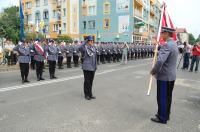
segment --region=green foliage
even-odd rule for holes
[[[34,32],[29,32],[31,33],[25,32],[25,40],[33,40],[37,39],[37,34]],[[38,36],[39,39],[44,39],[45,37],[45,35],[41,33],[39,33]]]
[[[20,24],[19,11],[19,7],[15,6],[13,6],[11,7],[5,8],[3,12],[0,17],[0,37],[9,39],[16,43],[19,41],[20,37]]]
[[[65,41],[64,42],[72,43],[73,41],[71,37],[66,35],[62,35],[58,36],[59,37],[55,40],[59,42]]]
[[[196,43],[196,39],[194,38],[193,34],[190,33],[189,36],[189,43],[194,45]]]

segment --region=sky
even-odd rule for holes
[[[164,1],[167,5],[167,9],[173,22],[176,28],[177,27],[182,28],[186,28],[189,33],[191,33],[197,38],[200,33],[200,18],[198,13],[200,6],[200,0],[160,0],[161,2]],[[6,7],[13,5],[18,5],[19,1],[20,0],[0,0],[0,10],[1,10]]]

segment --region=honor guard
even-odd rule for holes
[[[151,118],[151,120],[155,122],[160,123],[166,124],[167,122],[170,118],[171,107],[172,97],[172,93],[174,86],[174,85],[176,78],[176,66],[178,55],[178,49],[177,45],[172,38],[175,30],[170,28],[162,27],[162,37],[163,39],[166,43],[162,46],[161,47],[158,53],[157,61],[156,61],[155,65],[151,71],[151,74],[155,76],[157,80],[157,97],[158,111],[154,118]]]
[[[46,54],[49,66],[49,69],[50,79],[56,79],[57,77],[55,76],[56,62],[58,59],[58,55],[59,51],[58,48],[55,43],[54,40],[50,40],[50,41],[48,45],[47,47],[46,45]]]
[[[67,60],[67,68],[72,68],[71,64],[71,60],[73,56],[73,48],[71,44],[72,43],[68,43],[65,47],[66,56]]]
[[[30,49],[28,45],[28,43],[24,42],[19,42],[19,44],[15,47],[12,49],[17,52],[19,65],[20,67],[22,82],[23,83],[27,83],[29,82],[28,78],[29,72],[29,65],[31,57],[30,54]]]
[[[88,36],[86,40],[86,42],[84,42],[80,47],[79,45],[79,50],[81,53],[83,57],[83,62],[82,67],[84,75],[84,89],[85,99],[88,100],[95,99],[95,97],[93,95],[92,90],[92,86],[94,78],[95,72],[97,68],[97,63],[96,50],[94,46],[93,38],[92,36]]]
[[[97,41],[95,48],[96,48],[97,56],[97,63],[99,66],[100,62],[101,50],[99,43]]]
[[[65,42],[61,42],[60,45],[57,46],[59,50],[58,57],[58,69],[63,69],[63,65],[64,53],[65,46]]]
[[[36,60],[36,69],[37,81],[44,80],[46,79],[43,78],[43,74],[44,60],[46,59],[45,52],[45,46],[41,44],[43,43],[40,42],[40,40],[39,40],[35,41],[35,42],[32,48],[32,49],[35,53],[34,59]]]
[[[73,57],[74,67],[78,67],[79,65],[79,52],[78,48],[79,44],[78,46],[78,41],[75,41],[73,47]]]

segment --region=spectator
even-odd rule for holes
[[[195,70],[196,74],[198,71],[199,62],[200,56],[200,45],[198,44],[199,45],[194,45],[193,49],[192,50],[192,60],[190,70],[190,72],[193,72],[194,63],[196,63]]]
[[[183,59],[183,65],[182,69],[185,70],[183,69],[188,69],[189,67],[189,61],[192,47],[191,45],[186,43],[187,42],[184,42],[183,55],[184,56]]]

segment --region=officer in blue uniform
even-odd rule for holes
[[[78,41],[75,41],[73,47],[72,45],[73,49],[73,57],[74,67],[79,67],[79,54],[78,45]]]
[[[56,61],[58,60],[58,56],[59,50],[56,45],[54,41],[55,40],[50,40],[50,42],[48,46],[46,46],[46,51],[45,49],[46,53],[47,59],[48,60],[49,68],[50,79],[56,79],[57,77],[55,75]]]
[[[97,68],[97,57],[96,50],[94,46],[93,38],[92,36],[88,36],[85,42],[78,48],[81,53],[83,58],[83,62],[82,67],[84,75],[84,89],[85,99],[88,100],[95,99],[95,97],[94,97],[92,92],[92,88],[95,72]]]
[[[15,47],[12,49],[17,52],[19,65],[20,65],[20,69],[21,73],[22,83],[27,83],[29,82],[28,78],[29,70],[30,57],[30,49],[27,43],[25,42],[19,42],[19,44]]]
[[[157,81],[157,95],[158,111],[155,117],[150,119],[155,122],[160,123],[166,124],[167,122],[170,118],[171,105],[172,99],[172,93],[174,86],[174,85],[176,78],[176,66],[178,54],[178,49],[177,45],[172,38],[174,30],[174,29],[163,27],[162,28],[162,37],[163,39],[166,43],[162,46],[161,47],[158,53],[158,56],[157,61],[150,73],[156,77]]]
[[[63,63],[64,55],[63,57],[64,52],[65,44],[63,41],[62,43],[59,44],[61,45],[57,45],[58,50],[59,48],[58,59],[58,63],[57,61],[58,65],[58,69],[63,69]]]

